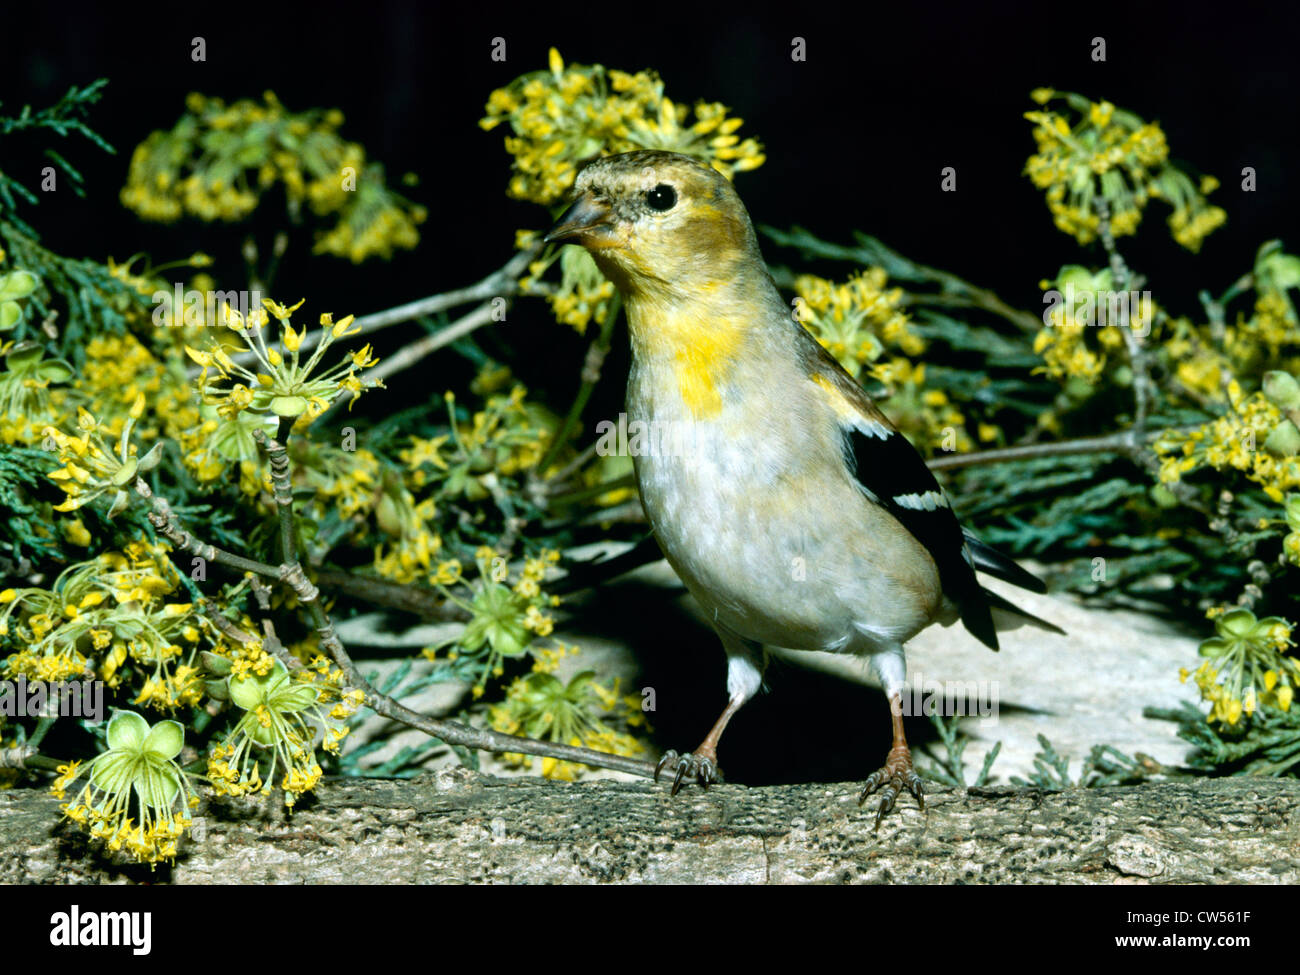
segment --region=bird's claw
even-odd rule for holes
[[[868,777],[859,798],[859,805],[878,790],[881,794],[881,800],[874,827],[878,829],[883,817],[894,809],[898,797],[904,789],[915,798],[921,811],[925,811],[923,781],[913,768],[910,751],[905,748],[891,750],[884,766]]]
[[[704,754],[688,753],[680,756],[675,750],[667,750],[656,765],[654,778],[656,783],[664,769],[675,766],[675,771],[671,794],[677,794],[686,775],[693,775],[702,788],[706,789],[710,785],[720,780],[715,758]]]

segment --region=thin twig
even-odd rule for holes
[[[596,441],[580,452],[573,460],[557,471],[543,479],[539,478],[537,486],[539,493],[538,497],[556,493],[564,487],[568,478],[575,474],[591,460],[596,456],[600,441]]]
[[[1143,470],[1156,481],[1160,481],[1160,463],[1147,444],[1160,434],[1140,434],[1136,429],[1130,429],[1102,437],[1084,438],[1041,444],[1034,444],[963,454],[955,454],[930,459],[927,463],[932,470],[950,470],[985,464],[1011,462],[1049,456],[1081,455],[1095,453],[1114,453],[1124,456]],[[1165,485],[1183,504],[1208,516],[1212,513],[1198,498],[1194,488],[1182,481]],[[1171,428],[1180,430],[1197,429],[1196,425]]]
[[[385,378],[416,365],[419,361],[441,348],[456,341],[480,327],[496,319],[496,307],[489,301],[442,329],[409,343],[392,355],[385,358],[365,372],[366,385],[373,386]],[[328,417],[354,396],[353,392],[342,388],[318,420]]]
[[[553,496],[550,502],[551,506],[557,506],[587,500],[609,492],[636,486],[636,479],[634,474],[629,473],[594,485],[581,488]]]
[[[320,569],[315,572],[316,583],[327,590],[340,592],[375,605],[408,612],[428,620],[451,621],[468,621],[470,614],[433,589],[410,583],[398,583],[375,577],[348,572]]]
[[[581,383],[577,394],[561,425],[557,431],[536,470],[544,475],[576,430],[583,411],[601,377],[604,360],[611,346],[613,329],[621,309],[621,299],[617,291],[608,310],[599,335],[588,349],[581,373]]]
[[[1133,429],[1138,435],[1144,433],[1147,420],[1154,397],[1154,384],[1151,378],[1148,359],[1143,339],[1132,326],[1133,302],[1128,303],[1130,321],[1121,323],[1120,330],[1127,349],[1131,367],[1135,406]],[[1108,255],[1115,293],[1126,292],[1132,279],[1131,272],[1115,244],[1110,221],[1109,205],[1103,197],[1098,197],[1093,201],[1099,217],[1099,237]]]
[[[497,307],[490,301],[482,304],[446,327],[407,344],[366,372],[366,381],[381,380],[412,366],[435,351],[458,340],[484,325],[496,320]],[[350,395],[344,391],[341,396]]]
[[[499,269],[471,286],[434,295],[378,312],[356,318],[348,338],[360,337],[390,326],[440,312],[457,306],[499,297],[508,299],[519,292],[518,280],[541,249],[540,243],[518,253]],[[319,342],[323,334],[323,330],[310,332],[301,340],[300,353],[310,352]],[[237,363],[247,366],[257,361],[252,351],[244,351],[230,357]],[[187,371],[187,377],[193,379],[200,374],[201,368],[193,367]]]
[[[486,729],[480,729],[450,721],[435,719],[412,711],[391,698],[374,690],[360,673],[339,642],[334,653],[334,660],[344,672],[346,683],[362,690],[366,705],[379,714],[415,728],[448,744],[500,753],[519,753],[547,757],[614,770],[649,778],[654,776],[655,765],[649,762],[557,743],[518,737]]]
[[[133,487],[137,494],[151,505],[147,517],[155,528],[172,542],[179,549],[190,552],[202,559],[245,571],[249,571],[272,578],[278,578],[279,572],[278,567],[228,552],[204,542],[182,529],[166,499],[154,495],[150,487],[141,477],[137,477]]]
[[[1031,459],[1039,457],[1077,455],[1096,453],[1111,453],[1130,454],[1141,448],[1141,441],[1131,429],[1117,433],[1100,437],[1082,438],[1049,443],[1033,444],[968,453],[955,453],[927,460],[928,466],[933,470],[952,470],[971,466]]]

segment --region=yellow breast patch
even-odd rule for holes
[[[746,329],[741,321],[725,317],[702,318],[671,309],[657,308],[632,318],[635,343],[658,360],[668,362],[682,400],[694,419],[709,419],[717,416],[722,410],[722,387],[733,368],[744,340]]]

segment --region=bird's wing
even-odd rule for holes
[[[883,507],[926,548],[937,566],[943,593],[957,605],[965,627],[982,642],[996,651],[999,645],[987,597],[975,576],[975,561],[961,527],[943,491],[924,460],[860,386],[816,340],[809,336],[807,360],[810,378],[831,396],[845,436],[846,460],[868,498]]]

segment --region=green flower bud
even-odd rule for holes
[[[0,304],[0,330],[7,330],[15,326],[23,318],[23,312],[21,307],[17,302],[11,301],[6,301]]]
[[[232,667],[231,661],[226,657],[207,651],[201,651],[199,656],[204,669],[209,673],[219,677],[224,677],[230,674]]]
[[[131,458],[124,463],[118,470],[114,472],[110,479],[112,484],[118,487],[124,487],[134,480],[138,471],[138,464],[136,458]]]
[[[309,404],[305,398],[300,396],[276,396],[271,399],[270,408],[276,415],[287,418],[291,418],[299,416],[306,411]]]
[[[1262,387],[1265,397],[1272,403],[1280,408],[1288,410],[1300,408],[1300,384],[1295,377],[1283,371],[1276,370],[1265,373],[1263,380]]]
[[[1250,637],[1259,623],[1252,610],[1241,608],[1236,608],[1223,613],[1216,621],[1216,629],[1221,636],[1236,639],[1245,639]]]
[[[37,368],[36,373],[39,378],[55,383],[62,383],[71,379],[75,371],[70,365],[62,360],[56,359],[44,362]]]
[[[1300,452],[1300,430],[1290,419],[1284,419],[1270,432],[1263,445],[1264,449],[1271,454],[1278,457],[1291,457]]]
[[[1163,484],[1157,484],[1152,487],[1150,491],[1150,495],[1155,504],[1161,508],[1166,509],[1176,508],[1180,503],[1177,497],[1168,487]]]
[[[91,785],[107,793],[118,796],[133,787],[142,804],[154,810],[170,810],[181,788],[180,774],[173,761],[181,752],[184,742],[184,728],[174,720],[163,720],[151,728],[142,716],[132,711],[118,711],[109,722],[106,737],[109,750],[94,761],[91,770]]]
[[[4,275],[0,275],[0,301],[7,301],[24,298],[31,294],[39,284],[39,279],[31,272],[19,269]]]
[[[44,354],[44,349],[37,342],[25,341],[17,344],[5,355],[5,363],[7,370],[17,372],[31,366],[40,361]]]
[[[1300,285],[1300,258],[1277,251],[1269,255],[1261,262],[1262,268],[1266,274],[1279,289],[1284,290]]]

